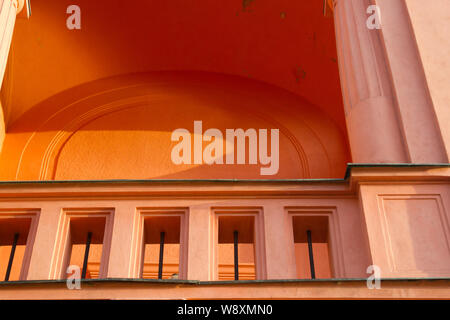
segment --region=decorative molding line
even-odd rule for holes
[[[55,178],[57,160],[61,150],[69,139],[81,128],[92,121],[106,115],[117,111],[140,106],[149,105],[160,98],[160,95],[151,94],[146,94],[140,95],[113,101],[93,107],[78,115],[67,123],[52,136],[43,153],[39,171],[37,174],[38,180],[51,180]],[[79,103],[84,103],[89,99],[95,97],[99,98],[104,94],[116,93],[120,91],[125,91],[132,88],[145,88],[149,84],[144,84],[122,87],[92,95],[70,104],[60,109],[46,120],[39,128],[31,134],[27,141],[20,157],[16,172],[16,180],[20,180],[21,170],[26,158],[27,151],[31,146],[36,138],[38,138],[39,132],[47,127],[65,112],[69,112],[73,109],[77,107]],[[279,129],[282,134],[288,139],[294,148],[298,156],[299,169],[302,173],[302,177],[307,179],[311,177],[307,155],[297,137],[288,128],[272,117],[257,111],[252,110],[248,110],[244,108],[243,111],[253,115]],[[318,135],[304,123],[306,129],[318,139],[319,143],[324,151],[329,167],[330,163],[329,156]]]

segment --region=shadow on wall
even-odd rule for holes
[[[0,160],[0,173],[3,180],[54,180],[117,179],[233,179],[340,178],[344,175],[345,167],[350,157],[343,134],[335,123],[318,108],[295,95],[270,85],[234,76],[197,72],[160,72],[143,74],[127,75],[95,81],[63,92],[34,107],[9,128]],[[268,141],[272,129],[279,129],[279,170],[275,175],[261,176],[261,168],[266,167],[259,158],[256,164],[250,164],[249,145],[245,146],[245,164],[206,164],[202,162],[194,164],[194,149],[199,145],[194,138],[194,121],[202,121],[202,132],[208,129],[218,129],[225,137],[226,129],[268,129]],[[170,155],[178,142],[171,139],[173,131],[182,127],[191,133],[191,164],[175,165]],[[223,162],[231,149],[224,149],[227,144],[223,143]],[[202,150],[211,142],[203,141]],[[271,147],[269,142],[267,146],[269,155]]]

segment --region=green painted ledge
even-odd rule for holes
[[[318,279],[288,279],[266,280],[248,280],[226,281],[209,281],[187,280],[163,279],[165,280],[151,279],[121,278],[106,278],[104,279],[81,279],[81,283],[91,284],[114,283],[121,283],[130,284],[137,283],[141,284],[172,285],[240,285],[245,284],[254,285],[275,284],[318,283],[366,282],[367,278],[348,278]],[[0,281],[0,287],[7,286],[16,286],[38,284],[65,284],[68,279],[63,279],[59,280],[38,280],[16,281]],[[450,277],[429,277],[427,278],[383,278],[379,281],[404,282],[416,282],[425,281],[429,282],[440,281],[448,282],[450,287]]]
[[[76,183],[81,184],[87,183],[106,184],[118,184],[122,183],[143,184],[182,184],[186,183],[195,184],[205,184],[209,183],[213,184],[218,183],[278,183],[319,183],[317,182],[333,183],[346,182],[351,174],[352,168],[426,168],[450,168],[450,163],[432,163],[428,164],[394,163],[372,164],[368,163],[348,163],[344,178],[322,179],[121,179],[99,180],[56,180],[34,181],[0,181],[0,185],[44,184],[72,184]]]

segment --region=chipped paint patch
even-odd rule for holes
[[[296,82],[301,82],[299,81],[306,78],[306,71],[304,70],[300,67],[295,67],[297,68],[294,68],[293,72]]]
[[[243,0],[242,2],[243,10],[245,11],[255,0]]]

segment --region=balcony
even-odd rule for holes
[[[106,298],[122,290],[137,289],[133,294],[137,299],[144,292],[155,297],[206,297],[208,290],[216,291],[215,297],[229,298],[233,296],[261,298],[272,296],[295,297],[303,287],[313,297],[350,296],[355,289],[358,297],[377,295],[366,290],[367,266],[380,265],[384,282],[393,289],[384,292],[393,297],[401,293],[394,287],[397,278],[412,298],[426,293],[406,280],[411,278],[437,288],[448,288],[450,271],[446,266],[427,265],[422,252],[416,253],[414,263],[403,270],[391,268],[374,244],[375,226],[385,227],[372,219],[379,213],[367,209],[373,195],[373,187],[386,198],[405,197],[405,191],[415,184],[416,190],[406,198],[422,197],[426,192],[447,205],[448,166],[391,166],[365,166],[351,165],[345,179],[260,181],[254,180],[189,180],[147,180],[4,182],[0,185],[1,276],[10,275],[1,285],[0,297],[13,297],[17,289],[32,298],[37,284],[56,298],[63,288],[66,298],[81,295],[65,286],[69,266],[79,266],[83,285],[89,297]],[[438,236],[438,230],[434,230],[435,237],[426,239],[428,247],[439,253],[441,263],[445,245]],[[391,258],[405,265],[412,259],[408,252],[394,253]],[[404,233],[405,243],[414,249],[418,241]],[[382,236],[375,245],[384,245]],[[433,283],[428,279],[442,279]],[[444,236],[447,229],[442,225]],[[391,186],[384,186],[387,180]]]

